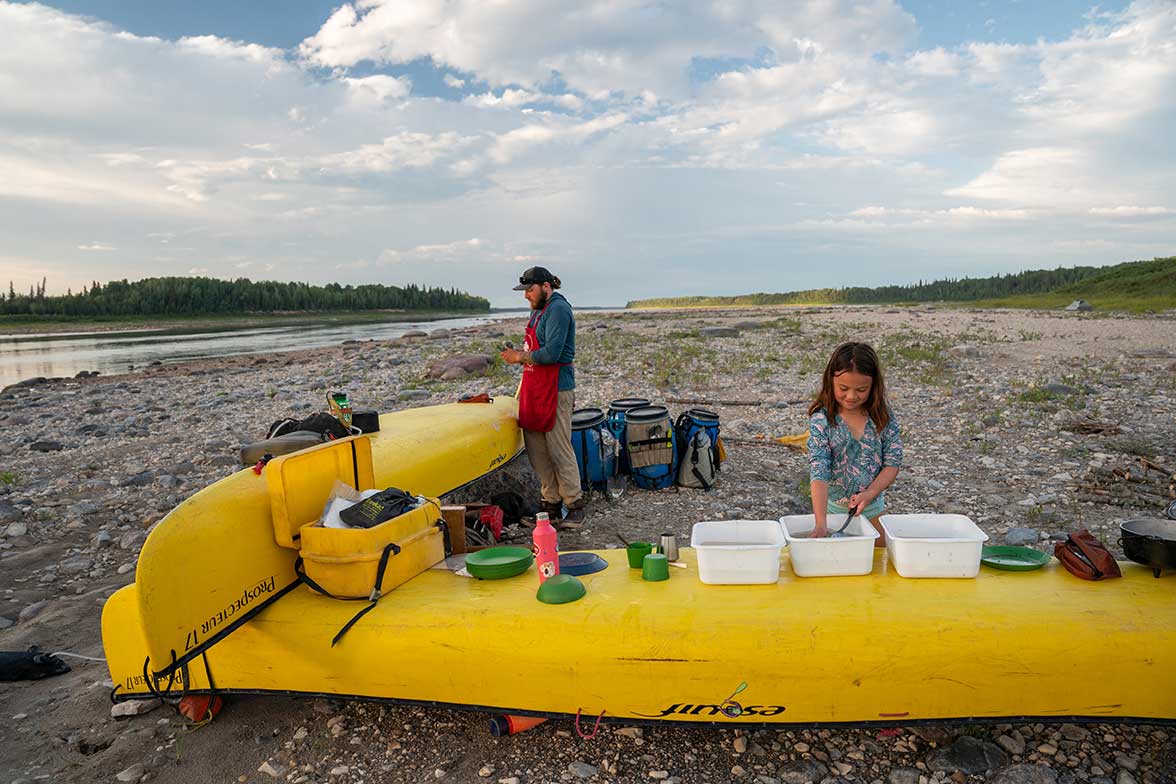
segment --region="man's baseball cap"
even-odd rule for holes
[[[554,282],[555,278],[549,270],[544,267],[536,266],[526,270],[519,278],[519,285],[515,286],[512,290],[520,291],[525,290],[530,286],[534,284],[540,284],[550,282]]]

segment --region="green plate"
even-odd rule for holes
[[[573,602],[586,595],[586,588],[578,577],[568,574],[558,574],[549,578],[541,584],[537,592],[537,599],[542,602],[550,604],[560,604]]]
[[[992,568],[1007,571],[1028,571],[1037,569],[1049,562],[1051,556],[1035,549],[1024,547],[1003,545],[1005,546],[985,546],[982,550],[981,563]]]
[[[480,579],[503,579],[518,575],[526,571],[535,559],[531,550],[523,547],[501,546],[474,552],[467,555],[465,561],[467,571],[473,576]]]

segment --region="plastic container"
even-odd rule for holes
[[[691,545],[696,551],[700,581],[709,584],[770,584],[779,580],[780,552],[786,543],[779,523],[774,520],[701,521],[692,527]]]
[[[989,537],[967,516],[955,514],[926,514],[883,515],[880,520],[886,535],[889,560],[900,576],[911,578],[944,577],[949,578],[972,578],[978,575],[983,544]]]
[[[544,583],[547,579],[559,574],[558,534],[551,524],[547,513],[540,512],[536,516],[536,524],[533,534],[533,540],[536,566],[539,574],[540,584]]]
[[[873,565],[875,544],[879,534],[872,524],[862,516],[855,517],[846,529],[844,537],[806,538],[815,529],[815,516],[811,514],[781,517],[779,522],[788,545],[792,570],[799,577],[862,575],[870,573]],[[838,520],[829,520],[830,529],[837,529],[844,521],[844,515]]]

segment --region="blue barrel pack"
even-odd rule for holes
[[[675,482],[677,457],[673,424],[666,406],[652,405],[626,411],[626,436],[625,449],[628,454],[633,480],[638,487],[645,489],[660,489],[672,486]]]
[[[618,465],[617,470],[618,474],[627,474],[631,473],[626,444],[626,412],[639,408],[651,406],[651,401],[643,398],[623,398],[612,401],[608,407],[607,424],[610,431],[619,445]]]
[[[692,408],[680,414],[675,423],[676,446],[679,467],[677,481],[680,486],[710,490],[714,485],[722,462],[723,450],[720,434],[720,419],[716,412],[700,408]]]
[[[606,415],[600,408],[584,408],[572,411],[571,442],[577,459],[582,490],[602,489],[609,478],[615,475],[617,460],[617,452],[616,441],[606,427]]]

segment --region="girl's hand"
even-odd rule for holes
[[[848,498],[848,509],[858,509],[859,514],[874,498],[868,490],[856,493]]]
[[[827,522],[821,521],[816,523],[816,526],[808,538],[823,538],[828,536]]]

